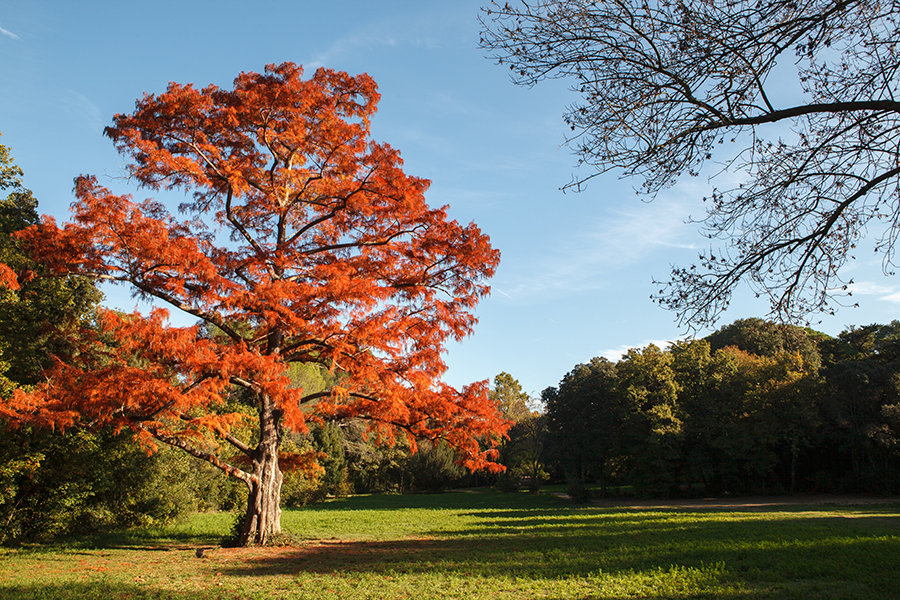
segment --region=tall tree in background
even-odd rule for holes
[[[746,279],[757,294],[769,297],[773,313],[792,321],[815,311],[833,312],[832,298],[846,296],[848,282],[839,273],[868,229],[882,232],[875,242],[887,272],[893,268],[895,244],[900,226],[900,102],[898,98],[900,78],[900,4],[895,0],[778,0],[761,3],[748,1],[539,0],[528,3],[493,3],[485,12],[481,45],[512,70],[514,82],[528,87],[548,78],[569,78],[581,100],[570,106],[564,117],[573,132],[567,143],[593,171],[566,186],[579,188],[597,174],[616,169],[643,179],[642,190],[652,197],[687,174],[695,176],[715,156],[717,170],[734,171],[740,183],[731,189],[713,189],[703,226],[709,237],[726,240],[724,249],[701,254],[698,265],[673,270],[672,278],[654,299],[676,313],[681,323],[697,328],[714,322],[728,305],[737,283]]]
[[[670,493],[666,487],[679,480],[678,468],[680,464],[681,442],[683,435],[683,415],[678,400],[679,389],[674,370],[672,354],[652,344],[640,349],[630,349],[616,365],[619,387],[628,407],[629,417],[624,429],[626,451],[635,458],[632,476],[641,481],[645,491]]]
[[[601,482],[601,494],[606,494],[606,472],[611,461],[621,449],[623,425],[627,418],[625,402],[618,389],[617,366],[604,358],[598,357],[585,364],[576,365],[562,380],[557,388],[546,388],[541,395],[545,404],[548,435],[546,446],[548,454],[565,472],[570,485],[570,493],[576,496],[589,480],[595,478]]]
[[[102,188],[92,176],[77,179],[73,221],[60,227],[48,216],[20,237],[29,250],[56,275],[76,274],[130,285],[137,295],[188,313],[222,335],[200,335],[198,327],[172,327],[161,309],[145,318],[104,313],[101,330],[119,343],[113,348],[86,345],[79,360],[56,364],[46,383],[33,393],[18,392],[1,410],[6,417],[62,428],[91,423],[131,429],[150,448],[156,440],[178,447],[247,483],[250,495],[240,542],[264,543],[280,530],[281,467],[304,460],[279,453],[283,428],[302,430],[307,418],[336,419],[354,416],[367,418],[378,436],[390,442],[396,434],[449,441],[469,468],[493,467],[492,451],[479,448],[481,437],[504,432],[506,425],[488,396],[486,381],[457,391],[439,381],[446,368],[441,355],[446,340],[466,337],[475,325],[473,311],[500,257],[474,223],[464,227],[448,218],[446,208],[430,209],[423,198],[429,182],[404,174],[398,151],[369,139],[369,121],[379,98],[373,79],[322,69],[304,81],[301,67],[286,63],[236,77],[233,90],[170,83],[166,93],[141,97],[132,115],[117,115],[106,133],[127,158],[130,178],[145,188],[185,190],[181,221],[155,200],[138,203]],[[317,363],[341,375],[329,389],[309,394],[291,385],[285,372],[291,363]],[[234,385],[253,406],[258,420],[255,440],[238,439],[232,432],[248,415],[222,408]],[[242,460],[229,462],[220,449],[230,446]]]
[[[711,353],[731,345],[746,352],[760,356],[773,357],[780,353],[801,354],[806,368],[817,372],[822,363],[817,341],[823,335],[806,328],[767,321],[757,318],[739,319],[728,325],[722,327],[705,338],[709,343]]]
[[[502,372],[494,377],[493,385],[489,393],[491,398],[497,405],[504,417],[513,422],[518,422],[531,416],[531,412],[528,407],[529,396],[522,388],[520,383],[508,373]]]
[[[494,377],[490,395],[496,403],[501,412],[512,424],[507,437],[499,446],[499,461],[507,468],[498,478],[501,489],[515,492],[523,478],[527,478],[531,491],[537,492],[546,476],[542,459],[543,448],[546,436],[546,420],[544,416],[530,410],[528,405],[531,398],[522,388],[518,380],[508,373],[502,372]]]
[[[849,359],[834,364],[826,370],[822,413],[824,423],[822,437],[826,442],[821,445],[823,458],[848,473],[842,487],[890,493],[897,489],[897,467],[900,457],[900,423],[895,419],[900,405],[900,362],[880,360],[876,355]],[[831,482],[834,487],[842,484]]]
[[[39,222],[37,202],[30,190],[24,187],[21,180],[22,172],[13,162],[7,147],[0,144],[0,191],[7,192],[7,196],[0,200],[0,388],[10,392],[15,387],[35,384],[40,380],[42,370],[49,365],[51,355],[65,356],[74,350],[71,332],[77,326],[90,324],[95,316],[95,308],[102,296],[92,282],[82,277],[50,279],[35,277],[43,268],[21,249],[21,244],[15,237],[16,233]],[[25,274],[20,285],[16,272]]]

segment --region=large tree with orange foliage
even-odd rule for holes
[[[136,294],[193,316],[202,327],[172,327],[162,309],[147,316],[105,313],[97,343],[84,348],[80,362],[58,363],[47,375],[47,383],[32,393],[18,392],[2,411],[5,416],[55,428],[107,424],[130,430],[151,449],[157,441],[176,446],[242,480],[251,489],[241,543],[263,543],[280,530],[281,469],[303,461],[279,451],[284,430],[302,430],[309,419],[365,418],[379,438],[390,443],[395,435],[444,440],[455,446],[467,468],[498,468],[478,442],[506,429],[484,381],[458,390],[442,383],[444,343],[470,334],[476,321],[473,312],[500,257],[476,224],[462,225],[449,219],[445,208],[429,208],[423,196],[430,182],[404,174],[398,150],[369,139],[369,123],[380,95],[372,78],[321,69],[305,80],[300,66],[286,63],[238,76],[232,90],[171,83],[165,93],[141,97],[133,114],[117,115],[106,133],[129,160],[129,178],[146,188],[185,191],[178,217],[156,201],[135,202],[101,187],[93,176],[77,178],[72,222],[59,226],[49,217],[21,234],[23,245],[55,275],[79,274],[132,286]],[[292,386],[286,372],[291,363],[319,364],[338,373],[334,387],[313,394]],[[235,387],[252,400],[258,416],[258,444],[239,440],[233,429],[248,416],[222,409]]]

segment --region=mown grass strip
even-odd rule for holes
[[[194,551],[224,533],[230,523],[229,515],[198,515],[178,527],[47,546],[4,551],[0,560],[0,598],[23,598],[407,598],[855,598],[900,599],[900,505],[804,506],[749,511],[715,510],[627,509],[611,507],[578,507],[552,496],[460,492],[433,496],[373,496],[344,499],[301,510],[285,511],[282,525],[302,542],[294,547],[211,550],[198,560]]]

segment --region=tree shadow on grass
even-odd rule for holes
[[[560,578],[659,572],[675,569],[709,570],[712,566],[731,582],[745,588],[784,581],[831,582],[864,587],[873,597],[900,598],[900,583],[895,582],[896,565],[900,563],[900,515],[885,512],[884,506],[854,510],[850,519],[846,516],[817,516],[781,513],[768,518],[730,513],[715,518],[708,510],[692,515],[683,511],[623,512],[598,509],[563,511],[508,511],[477,513],[481,523],[466,530],[437,532],[434,537],[386,541],[325,541],[271,553],[262,553],[222,564],[219,568],[230,576],[302,575],[312,573],[439,574],[555,580]]]
[[[746,600],[750,598],[814,597],[900,599],[900,585],[895,581],[896,565],[900,563],[900,516],[878,507],[843,513],[751,515],[743,513],[720,515],[652,511],[613,512],[606,509],[559,511],[504,511],[480,514],[477,523],[468,528],[416,538],[382,541],[323,540],[297,547],[217,549],[201,560],[192,558],[181,566],[197,570],[202,581],[208,575],[221,576],[226,587],[215,589],[172,590],[128,581],[104,581],[22,584],[0,587],[0,596],[6,600],[74,598],[168,598],[172,599],[234,597],[227,585],[286,590],[283,583],[368,581],[381,594],[383,585],[420,585],[428,590],[423,597],[438,598],[443,580],[458,585],[482,586],[489,582],[514,588],[522,580],[548,598],[622,598],[622,582],[633,587],[636,595],[659,598],[694,597]],[[559,584],[575,581],[567,593],[554,594]],[[697,591],[686,594],[676,587],[683,581]],[[677,590],[659,589],[660,581]]]
[[[426,494],[379,494],[361,495],[331,500],[322,504],[307,507],[302,510],[327,512],[334,511],[392,510],[407,508],[414,509],[432,508],[440,510],[495,509],[523,510],[528,509],[568,509],[572,506],[570,501],[548,494],[535,495],[524,492],[508,493],[479,489],[466,492],[459,491],[444,493]]]
[[[346,579],[434,581],[433,577],[479,585],[488,580],[508,583],[517,579],[539,583],[552,593],[557,582],[579,580],[588,592],[547,597],[621,598],[605,585],[631,579],[647,582],[639,594],[660,598],[686,597],[681,592],[671,593],[654,588],[660,573],[677,583],[682,577],[699,584],[699,592],[690,597],[711,597],[715,589],[715,597],[742,600],[747,598],[816,597],[900,599],[900,585],[896,581],[896,565],[900,563],[900,514],[897,506],[869,506],[850,509],[809,508],[815,512],[774,510],[770,513],[703,510],[628,509],[596,507],[576,508],[566,505],[516,509],[508,505],[495,510],[465,512],[472,525],[453,531],[442,530],[415,538],[380,541],[323,540],[296,547],[215,550],[201,560],[190,557],[189,568],[213,574],[267,587],[267,579],[292,581],[331,576]],[[3,600],[75,598],[215,598],[219,592],[199,589],[184,593],[127,581],[17,584],[0,588]],[[125,545],[131,549],[156,549],[158,543],[141,544],[139,535]],[[177,541],[198,542],[197,535]]]
[[[154,531],[130,531],[99,534],[71,539],[65,539],[47,546],[51,551],[61,546],[82,549],[123,549],[153,551],[169,551],[218,546],[222,540],[222,534],[208,533],[201,534],[190,532],[167,532],[162,535]],[[34,549],[38,550],[42,547],[38,545]]]

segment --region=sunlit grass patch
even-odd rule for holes
[[[103,548],[77,543],[4,551],[0,560],[0,597],[7,598],[408,598],[817,598],[900,598],[896,573],[900,560],[900,505],[796,507],[748,511],[649,509],[576,506],[552,496],[461,492],[441,495],[356,497],[283,513],[283,527],[301,541],[297,546],[276,548],[214,549],[197,559],[195,547],[207,547],[227,530],[232,515],[200,515],[175,527],[108,537]]]

